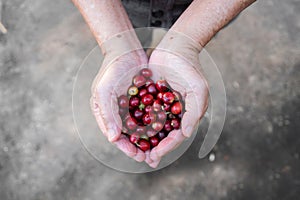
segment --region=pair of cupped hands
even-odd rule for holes
[[[123,36],[118,36],[115,38],[124,37],[120,42],[107,42],[106,46],[109,46],[109,50],[104,53],[104,59],[102,66],[93,83],[92,88],[91,106],[93,113],[100,128],[103,133],[108,139],[108,141],[114,144],[128,156],[139,162],[145,161],[151,168],[156,168],[160,162],[162,157],[174,149],[193,134],[195,128],[207,109],[208,103],[208,85],[204,77],[199,69],[199,53],[201,48],[198,44],[187,37],[177,34],[166,34],[157,47],[152,52],[149,58],[141,46],[139,42],[133,45],[128,43],[133,41]],[[121,134],[122,128],[122,120],[118,113],[118,96],[126,94],[127,90],[131,83],[132,77],[138,73],[143,67],[149,67],[153,73],[152,79],[155,81],[162,78],[166,80],[172,88],[180,93],[183,97],[185,105],[185,111],[181,123],[181,128],[170,132],[158,145],[151,150],[144,152],[131,143],[125,135]]]

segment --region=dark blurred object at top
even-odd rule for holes
[[[121,0],[128,14],[130,19],[132,22],[134,27],[145,27],[150,26],[155,27],[170,28],[173,24],[179,17],[189,5],[193,0]]]

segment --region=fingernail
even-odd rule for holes
[[[187,127],[185,130],[185,135],[186,137],[190,137],[192,133],[192,127]]]
[[[108,132],[108,140],[111,142],[115,141],[117,134],[117,132],[115,130],[111,129],[109,129]]]
[[[158,164],[159,166],[160,161],[158,161],[148,164],[151,168],[157,168]]]
[[[151,153],[150,154],[150,159],[153,161],[158,160],[160,158],[158,154],[157,149],[152,149]]]

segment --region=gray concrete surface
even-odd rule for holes
[[[54,0],[3,0],[2,21],[9,31],[6,35],[0,33],[0,199],[7,200],[23,199],[46,200],[71,199],[75,200],[142,199],[156,200],[161,199],[191,200],[238,199],[249,200],[256,199],[271,200],[298,199],[300,194],[300,151],[299,122],[300,116],[299,85],[300,53],[300,0],[266,0],[258,2],[243,13],[234,22],[219,33],[209,44],[207,48],[220,68],[224,79],[228,97],[228,113],[223,133],[215,149],[216,160],[210,163],[208,159],[198,160],[197,155],[199,146],[196,141],[181,158],[170,166],[160,171],[140,175],[121,173],[108,168],[94,160],[82,147],[75,132],[72,119],[71,100],[72,86],[77,69],[83,58],[95,45],[95,41],[81,17],[70,1]]]

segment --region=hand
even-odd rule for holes
[[[180,43],[175,44],[176,49],[167,47],[170,43],[170,41],[163,44],[164,48],[163,49],[159,47],[153,51],[149,61],[149,67],[153,72],[153,78],[156,80],[161,77],[167,80],[171,87],[182,95],[185,102],[185,111],[181,123],[181,129],[170,132],[168,136],[159,143],[157,147],[153,148],[150,153],[149,159],[146,159],[150,166],[155,168],[159,163],[162,157],[174,149],[184,141],[184,139],[190,137],[201,118],[204,114],[208,106],[208,86],[205,79],[197,67],[199,66],[199,58],[197,49],[184,45],[181,48]]]
[[[131,83],[131,78],[127,77],[132,77],[143,67],[147,66],[148,59],[143,49],[135,50],[117,57],[118,53],[113,53],[106,55],[101,68],[93,83],[92,89],[91,106],[93,113],[100,128],[104,135],[122,151],[128,156],[139,162],[144,161],[146,157],[145,153],[130,143],[127,137],[121,134],[122,122],[118,112],[118,102],[117,97],[123,94]],[[126,74],[125,78],[120,78]]]

